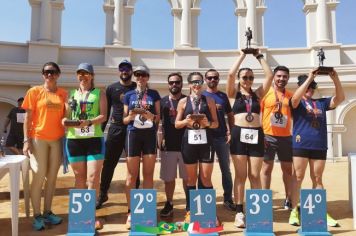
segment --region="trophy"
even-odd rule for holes
[[[77,100],[72,97],[69,101],[69,106],[71,110],[71,117],[73,117],[73,112],[74,114],[76,110],[78,105]],[[74,120],[70,119],[72,120],[66,120],[64,121],[64,125],[69,127],[78,126],[80,125],[80,121],[78,120]]]
[[[146,118],[141,115],[147,112],[146,111],[145,109],[141,107],[141,104],[145,91],[142,91],[136,90],[137,98],[138,102],[135,105],[135,106],[132,110],[134,113],[139,115],[139,120],[144,123],[146,120]]]
[[[319,59],[319,63],[318,72],[319,75],[327,75],[335,69],[333,67],[329,67],[323,66],[323,63],[325,59],[326,59],[324,50],[321,47],[318,51],[317,55]]]
[[[256,54],[258,53],[258,49],[254,48],[251,48],[251,39],[253,38],[252,31],[250,27],[248,27],[245,33],[246,39],[246,48],[241,50],[246,54]]]
[[[193,129],[200,129],[201,125],[200,124],[200,120],[201,120],[206,116],[203,114],[199,114],[199,112],[200,98],[196,97],[193,97],[193,101],[194,107],[193,106],[194,114],[191,114],[190,118],[194,120],[192,127],[193,125]]]

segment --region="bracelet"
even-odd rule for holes
[[[27,142],[29,142],[30,138],[26,138],[25,140],[24,138],[23,144]]]
[[[264,55],[262,54],[258,54],[256,57],[256,59],[260,59],[264,57]]]

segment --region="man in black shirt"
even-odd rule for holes
[[[22,154],[24,136],[23,131],[23,124],[24,120],[25,110],[21,108],[24,99],[25,98],[21,97],[17,100],[18,106],[13,108],[12,108],[5,120],[3,131],[6,135],[8,126],[11,122],[10,129],[6,142],[6,147],[8,147],[14,154],[18,155]]]
[[[158,141],[161,152],[161,162],[160,177],[165,183],[166,202],[164,207],[160,212],[160,217],[169,217],[173,215],[173,196],[175,188],[175,180],[177,176],[177,163],[179,168],[179,176],[183,181],[183,187],[186,192],[186,185],[187,175],[181,152],[181,141],[184,133],[184,129],[176,129],[174,125],[177,113],[177,107],[179,100],[185,97],[181,92],[183,84],[182,76],[178,73],[171,73],[168,77],[168,81],[169,95],[162,98],[161,101],[161,114],[162,126],[159,131],[159,139]]]
[[[109,120],[110,124],[105,145],[105,157],[101,176],[100,193],[96,205],[97,209],[101,208],[102,204],[108,200],[108,196],[107,193],[113,177],[114,171],[124,148],[126,132],[126,125],[123,124],[123,99],[126,92],[136,89],[136,82],[131,81],[132,73],[132,65],[128,60],[123,60],[118,67],[120,80],[108,86],[106,91],[108,110],[107,108],[108,114],[107,113],[108,120],[102,124],[102,130],[104,130]],[[111,118],[110,116],[110,110],[112,109]]]

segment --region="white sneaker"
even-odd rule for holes
[[[245,228],[245,217],[244,213],[240,212],[236,214],[235,219],[234,226],[236,226],[238,228]]]
[[[128,213],[127,218],[126,225],[125,225],[127,230],[130,230],[131,228],[131,215],[132,214]]]

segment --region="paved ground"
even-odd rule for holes
[[[352,210],[349,204],[348,197],[348,166],[346,158],[341,158],[336,163],[328,162],[325,171],[324,183],[327,190],[328,206],[328,212],[339,221],[341,227],[337,228],[328,228],[332,234],[346,236],[356,235],[356,231],[353,231],[353,227]],[[124,226],[126,219],[126,201],[123,191],[124,187],[125,167],[125,163],[120,163],[117,167],[109,197],[109,201],[97,212],[104,219],[105,223],[104,229],[100,231],[100,235],[128,235]],[[24,205],[21,199],[19,209],[20,213],[19,228],[19,235],[65,235],[67,231],[68,195],[68,189],[72,187],[74,182],[74,178],[72,173],[63,175],[60,170],[54,202],[53,211],[64,218],[64,223],[58,226],[53,227],[40,232],[34,232],[31,227],[31,218],[26,218],[24,212]],[[282,202],[284,198],[283,186],[279,164],[277,162],[273,176],[272,186],[273,192],[274,220],[274,231],[276,235],[296,235],[297,228],[286,223],[288,220],[289,212],[281,208]],[[217,191],[217,210],[218,214],[224,223],[224,231],[220,235],[243,235],[242,230],[237,229],[233,226],[234,214],[222,207],[222,192],[220,172],[217,164],[214,168],[213,181]],[[0,236],[6,236],[11,235],[11,226],[10,211],[11,207],[9,199],[8,177],[6,175],[0,182]],[[181,221],[184,216],[185,197],[179,180],[176,191],[174,204],[176,209],[174,216],[173,221]],[[158,209],[162,208],[164,204],[164,184],[158,179],[160,164],[157,162],[155,174],[155,188],[158,189]],[[311,184],[307,176],[303,188],[309,188]],[[187,235],[181,233],[173,235]]]

